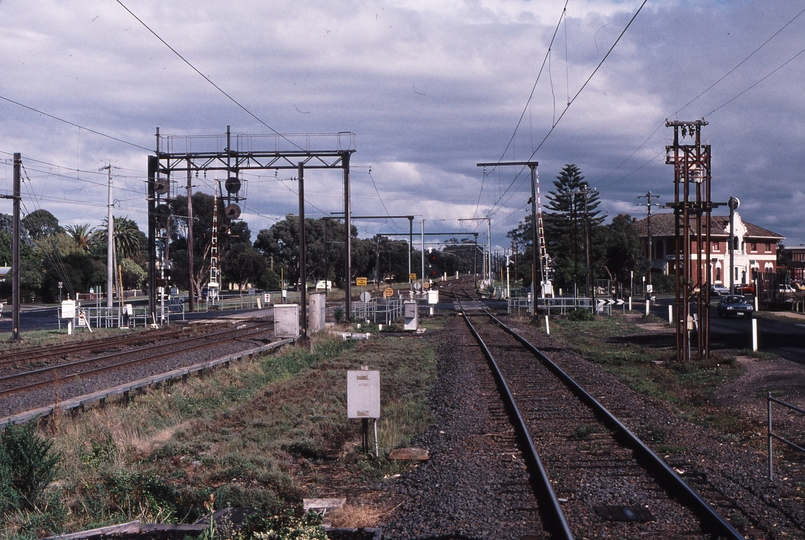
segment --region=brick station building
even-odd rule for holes
[[[736,211],[734,217],[735,232],[734,241],[734,265],[732,272],[735,286],[750,283],[761,274],[775,274],[777,269],[777,245],[784,237],[766,229],[743,220]],[[708,267],[709,275],[702,280],[698,279],[698,265],[694,264],[691,275],[694,280],[730,287],[729,216],[712,216],[710,223],[710,263]],[[651,216],[652,257],[651,272],[667,275],[673,275],[675,262],[675,217],[673,213],[660,213]],[[634,221],[637,234],[646,241],[648,234],[647,219]],[[696,241],[692,230],[691,251],[695,260],[697,249]],[[702,222],[702,239],[706,234],[706,224]],[[701,252],[706,252],[704,245]]]

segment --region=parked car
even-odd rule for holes
[[[749,283],[747,284],[736,285],[736,293],[747,294],[755,294],[755,288],[754,283]]]
[[[722,296],[729,294],[730,294],[730,292],[729,288],[722,285],[714,285],[710,287],[710,291],[711,295],[715,295]]]
[[[728,295],[722,297],[716,309],[719,317],[729,317],[730,315],[745,316],[751,318],[754,310],[754,308],[751,302],[742,296],[736,295]]]

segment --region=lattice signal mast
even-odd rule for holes
[[[540,268],[542,278],[541,291],[543,298],[547,295],[553,295],[552,286],[548,277],[549,261],[549,257],[547,253],[547,246],[545,238],[543,217],[542,212],[540,189],[539,174],[534,167],[535,177],[536,203],[537,207],[538,236]]]
[[[208,303],[216,304],[218,299],[218,293],[220,286],[218,270],[218,193],[216,188],[213,202],[214,204],[212,222],[210,257],[210,279],[208,285]]]

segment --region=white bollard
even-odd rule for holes
[[[753,318],[752,321],[752,348],[753,352],[758,352],[758,330],[757,319]]]
[[[632,298],[630,295],[629,300],[629,308],[628,306],[629,311],[632,311]]]
[[[549,319],[548,315],[545,315],[546,333],[548,335],[550,335]]]
[[[669,305],[668,308],[668,321],[669,325],[673,325],[673,305]]]
[[[646,318],[649,314],[650,308],[650,300],[647,298],[645,302],[645,314]]]

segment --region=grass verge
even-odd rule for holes
[[[179,384],[153,389],[135,398],[129,405],[93,409],[75,417],[64,415],[50,418],[40,430],[62,457],[59,479],[49,487],[48,505],[33,512],[11,510],[0,517],[0,538],[35,538],[54,533],[81,530],[134,520],[155,523],[192,522],[206,513],[205,507],[214,495],[216,507],[239,506],[259,509],[264,516],[299,507],[303,497],[316,497],[400,472],[402,467],[383,458],[390,449],[406,445],[428,422],[426,396],[436,378],[436,352],[432,341],[408,336],[377,337],[359,342],[324,336],[314,336],[309,347],[298,346]],[[380,458],[371,458],[359,452],[360,422],[346,419],[346,371],[364,366],[381,371],[382,416],[378,423]],[[429,332],[438,331],[437,323],[429,324]]]
[[[679,415],[697,424],[711,428],[727,440],[760,448],[762,441],[757,437],[758,427],[736,412],[711,404],[709,397],[718,387],[740,376],[745,370],[733,357],[711,352],[711,360],[676,363],[674,350],[644,345],[643,340],[629,338],[649,335],[651,331],[640,328],[636,322],[644,322],[642,318],[612,316],[596,318],[592,321],[555,320],[551,322],[552,336],[564,347],[575,352],[613,374],[632,389],[648,396],[671,403]],[[658,433],[638,434],[660,445],[664,443]]]

